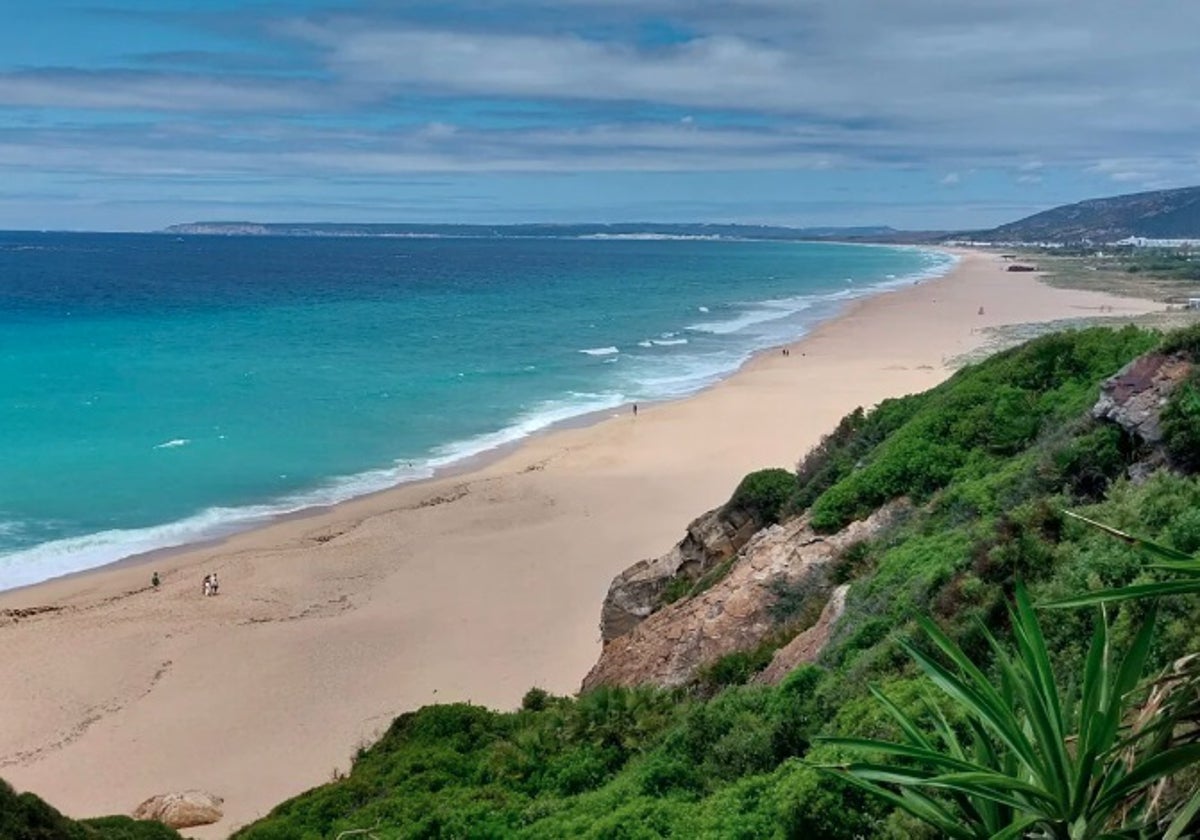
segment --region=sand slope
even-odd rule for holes
[[[944,361],[979,344],[981,326],[1098,314],[1102,305],[1127,314],[1162,308],[1156,304],[1046,287],[1029,275],[1006,273],[996,257],[969,253],[947,278],[863,301],[792,348],[791,355],[765,354],[723,384],[690,399],[539,437],[473,473],[407,486],[152,562],[164,579],[159,592],[148,588],[151,566],[130,564],[0,595],[0,610],[48,606],[58,609],[15,621],[0,616],[0,776],[40,794],[72,816],[128,811],[152,794],[197,787],[225,797],[226,820],[193,834],[216,838],[349,765],[350,754],[402,711],[432,702],[462,700],[510,708],[532,684],[560,693],[573,692],[599,652],[598,615],[608,583],[624,566],[668,549],[693,517],[725,500],[744,473],[765,466],[790,466],[850,409],[932,386],[949,374]],[[218,598],[200,597],[201,578],[215,569],[223,582]]]

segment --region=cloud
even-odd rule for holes
[[[510,0],[448,0],[440,5],[341,0],[336,4],[250,4],[237,11],[168,11],[157,15],[114,11],[105,31],[129,25],[131,38],[104,51],[81,51],[68,38],[47,46],[42,66],[7,66],[0,52],[0,170],[107,184],[208,182],[277,188],[279,184],[322,180],[332,203],[366,184],[434,173],[672,173],[837,172],[851,182],[862,173],[914,172],[933,202],[966,201],[989,190],[1024,197],[1041,181],[1145,189],[1200,181],[1200,102],[1192,91],[1200,66],[1193,34],[1200,21],[1200,4],[1118,0],[903,0]],[[157,40],[150,33],[169,29],[174,37]]]
[[[1200,130],[1200,110],[1190,88],[1200,64],[1180,16],[1158,15],[1111,0],[1070,0],[1050,6],[1025,0],[952,3],[947,0],[911,0],[900,5],[851,0],[835,4],[811,0],[717,3],[660,0],[649,5],[689,36],[655,44],[630,37],[588,35],[587,15],[613,15],[594,3],[576,3],[576,31],[544,28],[547,5],[530,4],[540,11],[483,28],[349,17],[293,20],[278,26],[275,33],[318,49],[326,72],[347,86],[378,98],[419,95],[556,103],[630,103],[683,109],[700,118],[706,110],[750,114],[774,123],[829,126],[831,138],[843,127],[866,124],[886,130],[886,140],[865,129],[839,137],[847,156],[881,163],[890,160],[1013,163],[1036,150],[1040,158],[1061,163],[1088,163],[1138,142],[1178,154]],[[1200,12],[1187,8],[1181,16],[1199,24]]]
[[[687,0],[520,2],[500,8],[491,0],[458,0],[436,15],[424,7],[343,6],[340,13],[281,18],[272,4],[238,20],[249,32],[228,49],[145,50],[135,60],[151,62],[149,69],[42,67],[0,72],[0,107],[315,117],[372,134],[389,118],[408,125],[417,113],[485,138],[501,119],[524,128],[570,125],[583,128],[644,120],[665,108],[674,122],[753,124],[791,137],[778,162],[821,154],[862,165],[1019,166],[1030,160],[1082,167],[1149,147],[1165,157],[1194,152],[1194,137],[1200,134],[1200,104],[1190,90],[1200,64],[1189,33],[1200,20],[1200,6],[1172,6],[1170,15],[1115,0],[1066,0],[1050,5],[1030,0],[909,0],[905,2],[789,0]],[[220,15],[167,15],[173,25],[219,27]],[[669,35],[647,37],[643,25],[657,21]],[[487,110],[503,104],[507,117],[488,117]]]
[[[1200,181],[1200,154],[1187,157],[1130,157],[1101,159],[1090,166],[1087,171],[1106,177],[1110,181],[1128,188],[1136,188],[1148,190],[1165,188]]]
[[[0,73],[0,106],[51,109],[137,110],[179,112],[264,112],[286,113],[336,107],[338,99],[320,85],[304,81],[274,81],[256,77],[218,77],[119,70],[88,71],[58,68]]]
[[[807,150],[804,133],[739,127],[700,127],[693,123],[597,124],[580,128],[481,129],[437,122],[386,131],[326,128],[267,121],[251,124],[209,125],[193,122],[132,123],[85,128],[29,129],[10,131],[0,139],[0,168],[33,169],[119,178],[238,177],[254,174],[343,177],[449,172],[703,171],[758,170],[780,168],[822,170],[845,161],[835,152]]]
[[[733,36],[713,35],[649,51],[628,44],[589,40],[576,36],[552,36],[410,29],[379,29],[356,22],[323,26],[307,22],[294,22],[284,31],[326,49],[326,65],[338,76],[355,84],[394,90],[415,87],[435,93],[509,97],[617,101],[629,100],[710,107],[779,107],[784,103],[775,83],[794,72],[788,52]]]

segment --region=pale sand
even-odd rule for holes
[[[969,253],[947,278],[861,301],[782,355],[762,355],[729,380],[692,398],[539,437],[472,474],[404,487],[153,562],[164,578],[160,592],[147,590],[151,566],[129,564],[0,596],[0,609],[54,605],[60,612],[0,624],[0,775],[76,816],[126,812],[154,793],[200,787],[226,798],[226,820],[192,834],[217,838],[347,766],[356,745],[370,741],[396,714],[433,702],[465,700],[511,709],[534,684],[560,694],[573,692],[599,652],[598,615],[610,578],[632,562],[668,550],[692,518],[726,500],[744,473],[766,466],[791,466],[850,409],[932,386],[949,375],[945,362],[977,345],[981,327],[1097,314],[1104,305],[1124,315],[1162,309],[1160,304],[1047,287],[1028,274],[1005,273],[997,257]],[[223,585],[217,598],[201,598],[201,578],[215,569]]]

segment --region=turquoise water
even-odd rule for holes
[[[946,271],[950,257],[914,249],[745,241],[551,239],[262,238],[0,233],[0,590],[100,565],[134,553],[227,533],[281,513],[328,503],[433,474],[436,469],[582,414],[691,393],[732,372],[754,352],[796,338],[854,297]]]

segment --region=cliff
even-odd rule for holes
[[[747,511],[727,505],[704,514],[688,525],[685,537],[669,552],[656,558],[639,561],[613,579],[603,605],[601,615],[601,637],[604,644],[631,631],[642,621],[669,601],[672,587],[691,586],[732,557],[763,525]]]
[[[772,656],[752,678],[758,684],[777,683],[800,665],[818,662],[844,611],[850,585],[834,586],[829,573],[848,548],[877,540],[910,511],[907,500],[886,501],[867,516],[823,537],[814,530],[811,515],[798,515],[782,523],[755,531],[755,519],[729,504],[703,515],[690,525],[684,538],[662,557],[638,562],[615,578],[600,613],[604,648],[598,661],[581,683],[583,692],[602,686],[652,685],[667,688],[690,685],[725,656],[768,649]],[[1093,419],[1111,424],[1127,437],[1126,452],[1138,454],[1125,467],[1125,475],[1141,480],[1169,460],[1163,445],[1163,413],[1177,390],[1191,376],[1194,366],[1190,352],[1183,350],[1149,352],[1134,359],[1099,385],[1099,397],[1089,411]],[[670,603],[662,595],[674,591],[684,594]],[[812,463],[804,463],[801,472],[814,470]],[[818,451],[808,461],[825,457]]]
[[[908,505],[901,501],[885,505],[866,519],[825,537],[814,532],[806,516],[760,530],[741,547],[727,573],[704,590],[659,608],[606,645],[598,662],[584,679],[580,690],[586,691],[602,685],[632,686],[650,684],[662,687],[682,686],[692,681],[701,669],[730,654],[753,649],[769,639],[794,636],[810,627],[805,614],[823,608],[832,591],[829,570],[848,547],[877,537],[901,518]],[[615,609],[611,602],[615,593],[625,592],[616,582],[626,580],[632,571],[672,567],[674,559],[695,541],[690,533],[660,560],[636,564],[617,578],[601,613],[606,616]],[[663,588],[679,578],[668,578],[658,585]]]

